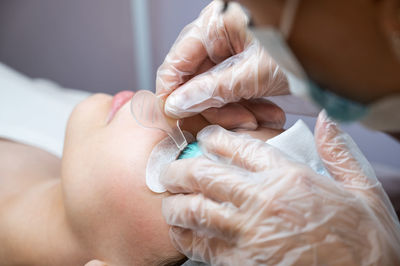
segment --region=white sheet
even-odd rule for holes
[[[77,103],[88,97],[90,94],[86,92],[62,88],[53,82],[37,79],[31,79],[22,75],[8,67],[0,63],[0,137],[9,139],[26,144],[35,146],[43,149],[57,156],[61,157],[62,153],[66,124],[71,112]]]

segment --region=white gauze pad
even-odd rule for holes
[[[267,143],[277,148],[284,153],[294,160],[301,163],[305,164],[312,168],[317,173],[325,176],[330,177],[329,172],[325,168],[318,154],[316,146],[314,137],[312,133],[308,127],[302,120],[298,120],[293,126],[274,138],[268,140]]]
[[[181,151],[178,148],[175,143],[170,137],[167,137],[157,144],[152,151],[147,162],[146,173],[146,184],[148,188],[152,191],[156,193],[162,193],[166,192],[166,188],[160,183],[159,179],[161,172],[165,166],[177,159]],[[195,141],[195,139],[193,135],[186,131],[183,131],[184,135],[188,143]]]

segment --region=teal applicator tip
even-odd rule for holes
[[[178,158],[178,160],[181,159],[185,159],[198,157],[202,155],[202,154],[201,150],[197,141],[196,141],[187,145],[183,151],[181,153]]]

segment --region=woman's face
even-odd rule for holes
[[[289,45],[311,78],[323,88],[328,89],[338,94],[363,103],[369,103],[389,95],[400,93],[400,79],[398,74],[400,70],[400,61],[393,48],[390,36],[394,33],[400,34],[400,1],[396,0],[368,1],[348,0],[300,0],[291,33],[288,39]],[[256,27],[269,26],[279,26],[284,4],[291,0],[237,0],[249,9]]]
[[[62,162],[62,177],[64,197],[67,218],[84,254],[83,260],[100,259],[111,265],[148,265],[155,264],[167,258],[172,259],[182,257],[174,248],[170,242],[168,232],[169,228],[163,219],[161,212],[161,203],[166,194],[154,194],[145,186],[145,172],[147,160],[154,146],[163,139],[167,137],[163,132],[139,126],[130,114],[129,101],[134,92],[125,92],[124,101],[119,100],[120,104],[125,102],[119,110],[115,112],[116,103],[110,95],[97,94],[80,103],[74,110],[70,118],[67,129]],[[208,124],[200,115],[183,121],[183,128],[195,136],[198,131]],[[278,134],[280,131],[265,129],[261,129],[250,133],[256,137],[265,140]]]

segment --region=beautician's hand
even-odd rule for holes
[[[400,229],[398,220],[386,195],[376,178],[373,170],[349,136],[341,132],[334,123],[321,114],[317,123],[315,132],[318,151],[333,179],[317,174],[307,166],[292,161],[278,150],[265,143],[246,136],[228,132],[217,126],[210,126],[199,133],[198,138],[206,156],[195,159],[178,160],[171,164],[162,177],[162,183],[173,193],[185,193],[168,197],[163,200],[163,212],[168,224],[172,225],[170,233],[173,242],[180,251],[190,258],[216,265],[392,265],[400,265]]]
[[[275,129],[282,129],[286,121],[286,115],[282,109],[274,103],[262,98],[258,99],[254,99],[246,101],[242,101],[237,103],[230,103],[221,108],[210,108],[202,112],[201,115],[211,124],[218,125],[230,130],[236,129],[255,130],[260,127],[265,127]]]
[[[164,61],[158,70],[156,87],[158,95],[166,98],[165,113],[171,116],[182,118],[201,112],[211,107],[221,107],[229,103],[258,98],[265,96],[288,94],[288,87],[286,78],[275,63],[263,49],[257,40],[247,31],[248,18],[237,3],[232,3],[225,14],[221,15],[222,1],[214,1],[205,8],[197,19],[183,30]],[[268,117],[268,113],[263,112],[263,117]]]

